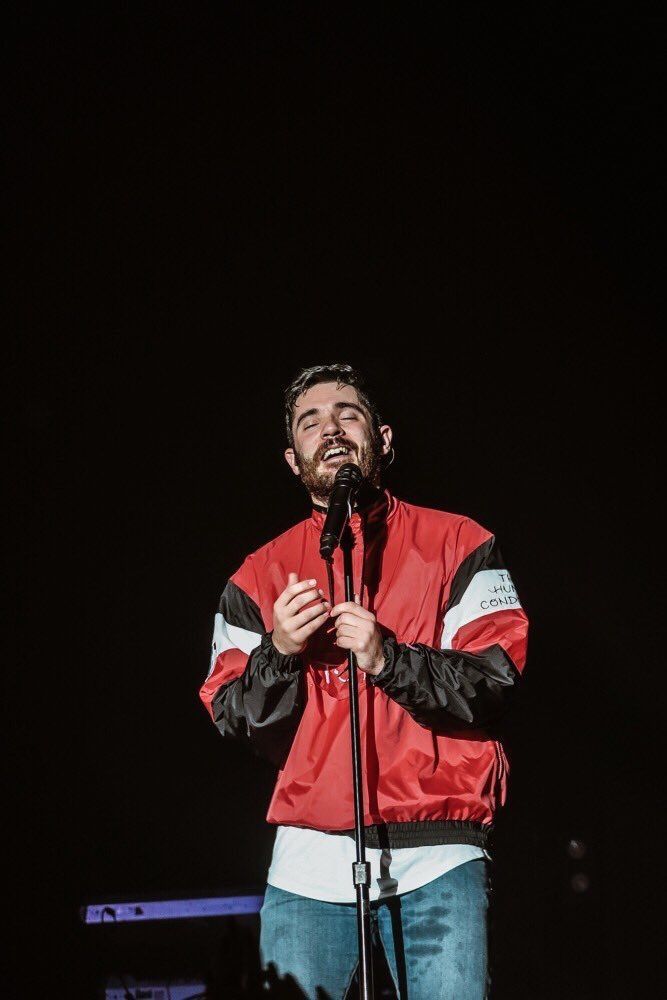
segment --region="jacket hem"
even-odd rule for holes
[[[433,820],[396,823],[376,824],[365,827],[365,843],[367,848],[380,849],[386,848],[393,849],[451,844],[465,844],[485,848],[493,828],[492,824],[484,824],[472,821],[454,820]],[[329,833],[354,838],[354,829],[336,831],[325,831]]]

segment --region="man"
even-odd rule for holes
[[[349,650],[357,656],[367,853],[371,866],[372,927],[376,946],[383,945],[398,994],[411,1000],[478,1000],[487,995],[487,888],[485,845],[496,807],[504,801],[508,766],[501,745],[486,731],[507,708],[525,661],[527,621],[492,535],[469,518],[410,505],[381,490],[381,469],[393,455],[391,427],[382,423],[355,370],[343,364],[304,369],[286,391],[287,463],[312,496],[313,514],[247,558],[225,587],[216,619],[211,671],[200,693],[222,735],[245,738],[280,768],[266,819],[278,828],[261,917],[261,953],[264,967],[278,977],[292,976],[306,997],[344,997],[357,963],[355,897],[351,875],[354,818],[346,663]],[[342,552],[334,556],[334,605],[329,604],[319,539],[336,470],[349,461],[358,464],[366,480],[351,519],[355,602],[343,602]]]

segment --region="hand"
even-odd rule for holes
[[[317,588],[315,579],[299,581],[297,573],[288,573],[288,584],[276,601],[273,608],[273,630],[272,641],[275,648],[283,655],[293,655],[302,652],[309,638],[328,618],[330,605],[323,597],[323,591]],[[304,607],[319,598],[318,603],[310,608]]]
[[[361,606],[359,598],[355,596],[355,601],[338,604],[331,611],[331,617],[336,620],[336,645],[355,653],[358,667],[363,671],[374,676],[378,675],[384,667],[383,638],[375,617],[371,612]]]

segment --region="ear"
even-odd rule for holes
[[[388,425],[383,425],[379,428],[379,432],[382,442],[382,452],[383,456],[388,455],[392,447],[393,433],[391,427]]]
[[[291,448],[287,448],[284,453],[284,457],[293,473],[298,476],[300,473],[294,450]]]

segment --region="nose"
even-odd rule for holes
[[[335,416],[333,414],[328,417],[328,419],[323,423],[321,432],[323,439],[335,438],[343,434],[343,429],[339,424]]]

